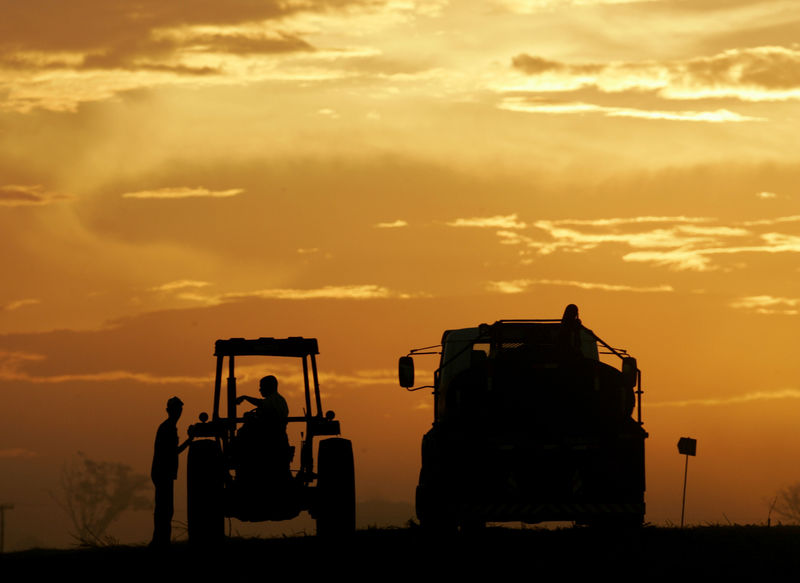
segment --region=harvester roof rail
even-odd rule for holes
[[[482,333],[488,333],[490,328],[495,325],[514,324],[518,324],[561,323],[562,319],[501,319],[490,325],[482,323],[479,327]],[[592,331],[581,324],[581,328],[591,335],[594,339],[602,345],[608,352],[600,352],[603,354],[612,354],[624,359],[629,356],[627,350],[615,348],[610,345],[603,340]]]

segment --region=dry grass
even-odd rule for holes
[[[331,541],[308,536],[267,539],[228,539],[219,548],[196,550],[183,542],[160,554],[135,546],[69,550],[34,550],[6,554],[1,561],[9,568],[34,576],[40,573],[80,574],[80,581],[133,581],[179,579],[191,576],[203,581],[240,581],[277,576],[332,576],[339,573],[355,577],[387,578],[431,576],[435,578],[478,573],[508,576],[520,571],[533,577],[546,574],[566,577],[614,575],[615,580],[644,577],[657,580],[689,576],[709,575],[753,579],[769,576],[795,577],[800,574],[800,526],[740,526],[734,525],[679,528],[646,527],[636,530],[604,530],[584,528],[567,528],[558,530],[489,528],[473,535],[428,536],[420,528],[362,529],[349,539]]]

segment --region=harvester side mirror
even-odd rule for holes
[[[622,372],[625,386],[629,388],[635,388],[638,383],[638,371],[636,358],[630,357],[624,357],[622,360]]]
[[[399,384],[405,388],[410,388],[414,386],[414,364],[412,356],[404,356],[399,358],[398,368]]]

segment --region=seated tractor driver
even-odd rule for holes
[[[271,375],[261,378],[259,385],[259,391],[262,396],[260,399],[244,395],[240,396],[236,399],[237,406],[245,400],[256,406],[255,412],[258,417],[259,424],[263,425],[264,429],[278,431],[285,433],[288,415],[288,406],[285,400],[278,392],[278,382],[275,376]]]
[[[285,400],[278,392],[278,382],[275,376],[269,375],[260,380],[259,387],[262,399],[244,395],[236,399],[237,406],[246,400],[256,408],[246,414],[244,423],[237,433],[237,449],[239,453],[239,469],[243,474],[271,481],[289,476],[290,450],[286,430],[288,419],[288,406]]]

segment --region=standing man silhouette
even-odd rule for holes
[[[160,424],[156,434],[151,472],[151,478],[155,487],[154,532],[150,547],[161,547],[168,546],[171,541],[171,525],[174,509],[174,481],[177,477],[178,463],[178,456],[189,444],[192,440],[191,435],[184,443],[179,445],[177,422],[182,413],[183,403],[178,397],[172,397],[167,402],[166,410],[168,415],[167,419]]]

